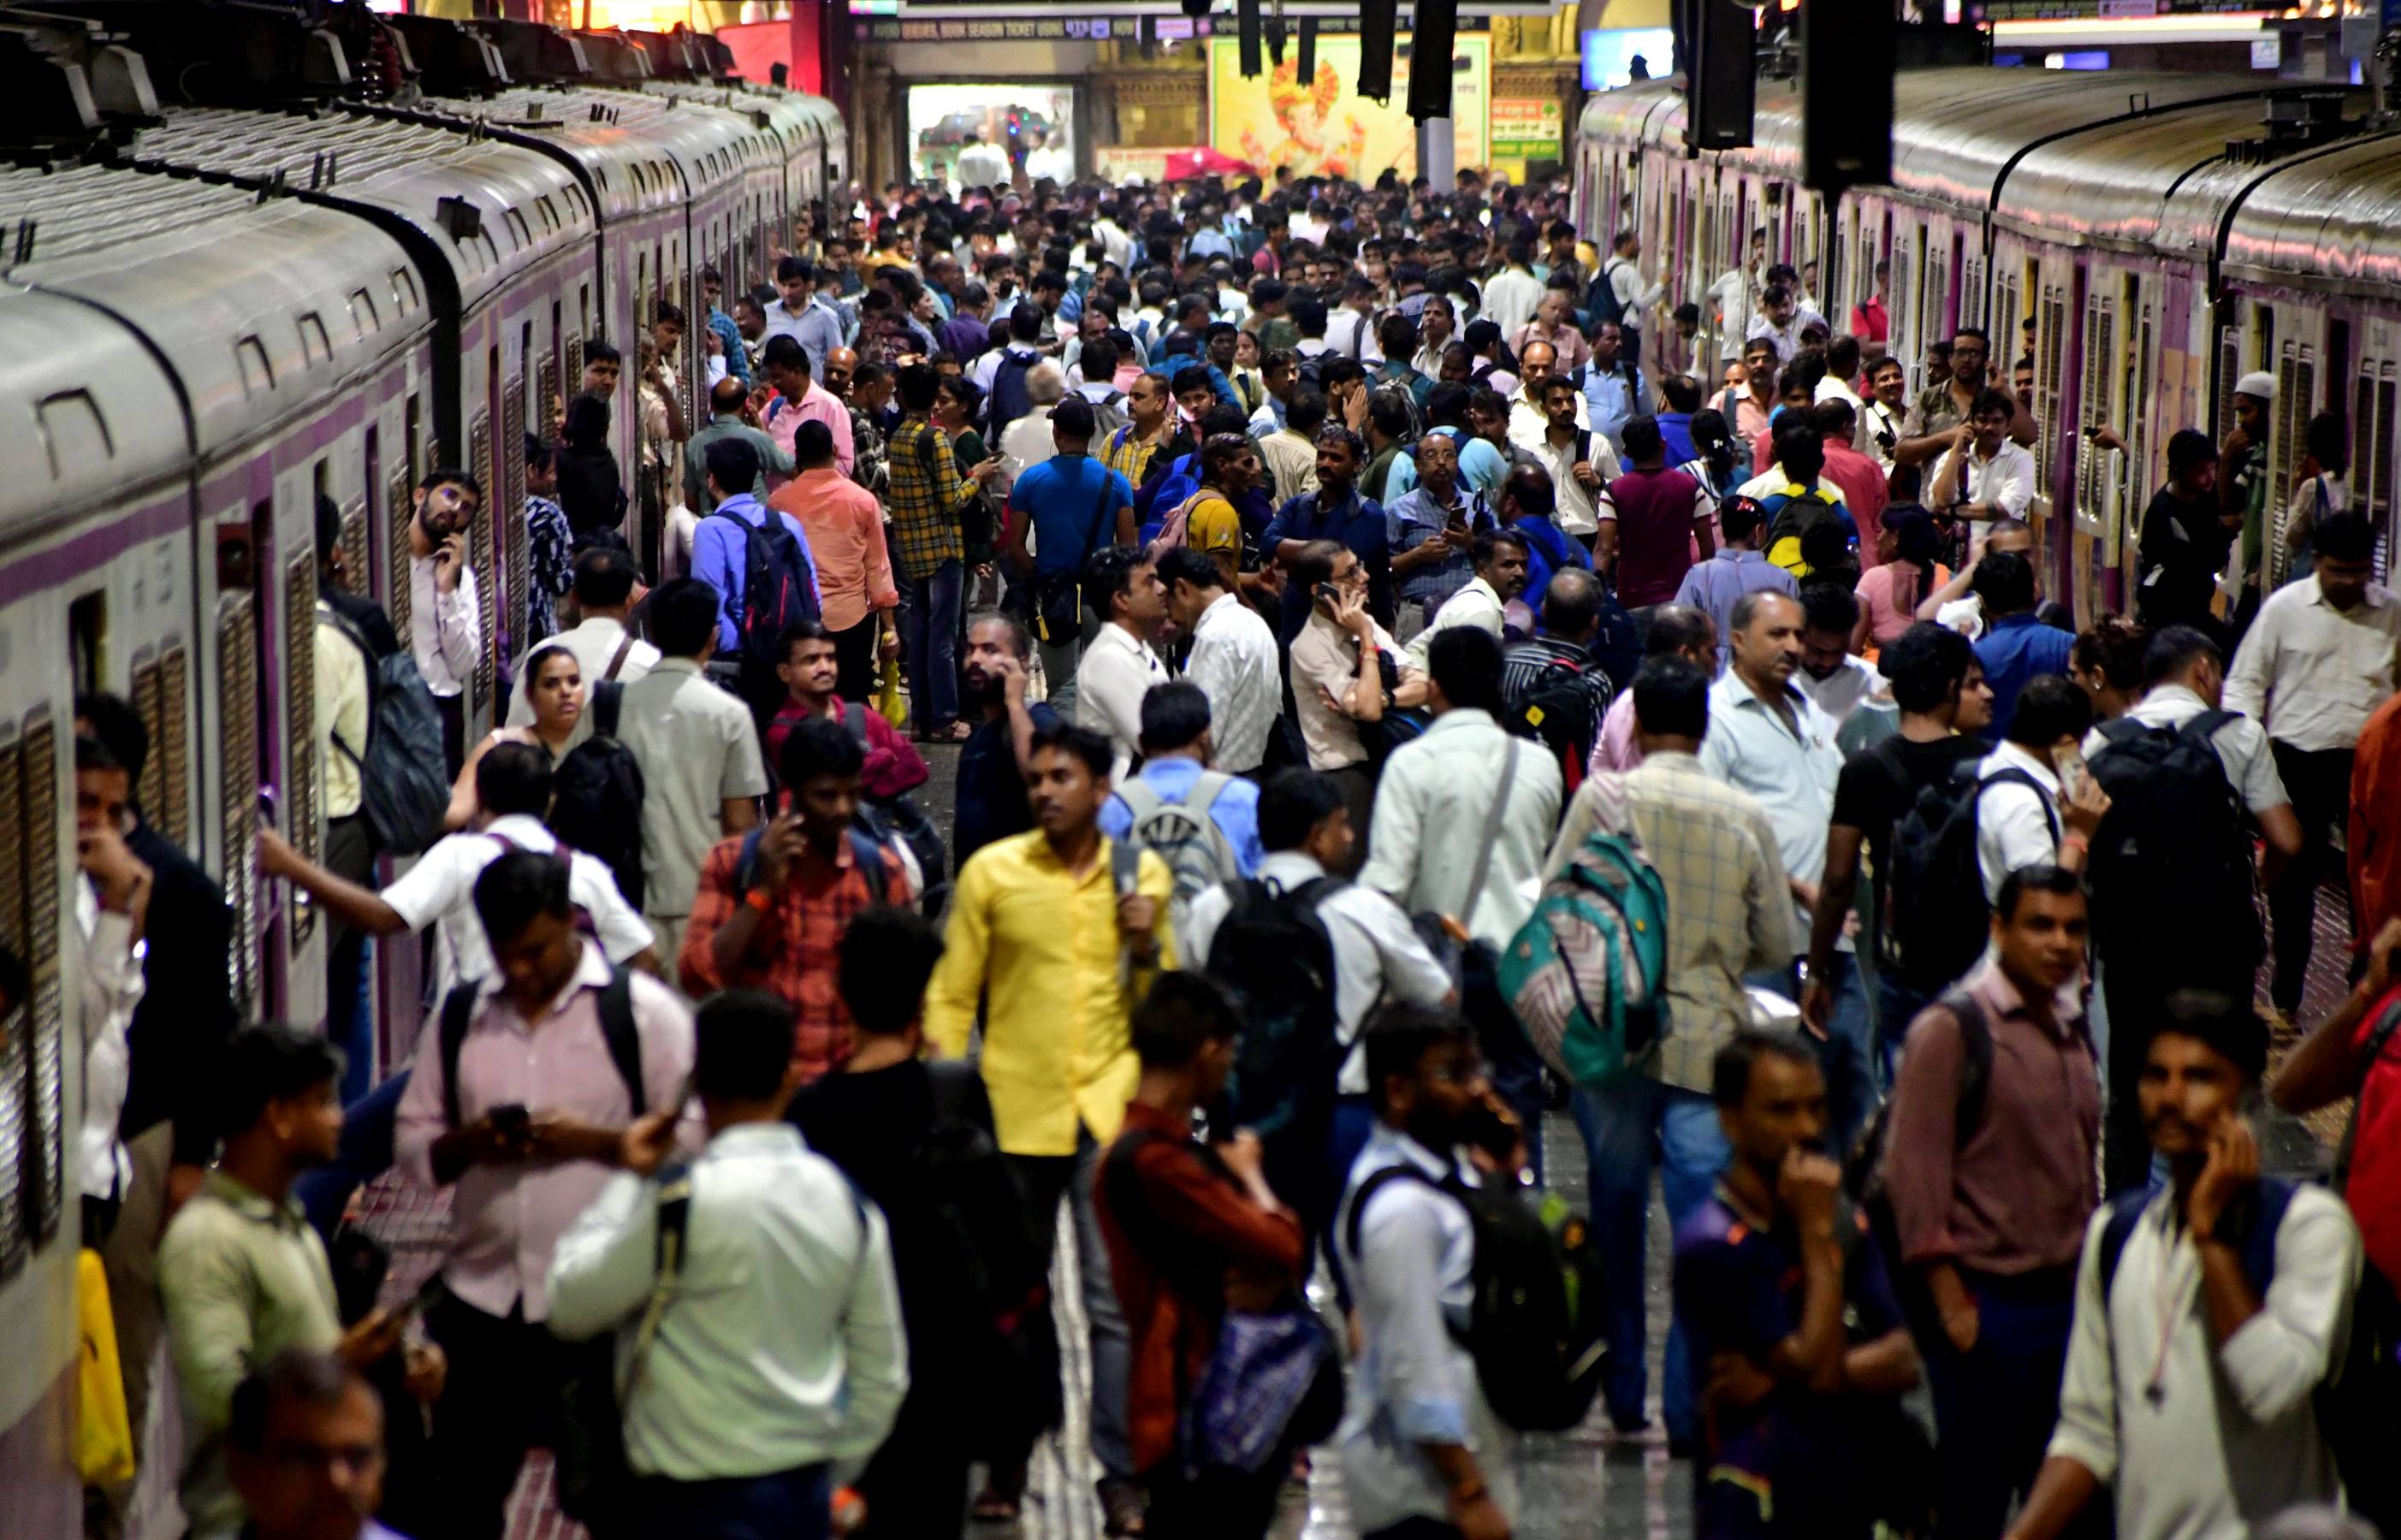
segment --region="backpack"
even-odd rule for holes
[[[2253,871],[2242,802],[2210,740],[2238,712],[2208,709],[2176,728],[2154,728],[2123,717],[2101,725],[2106,744],[2091,760],[2092,772],[2112,803],[2092,843],[2087,878],[2094,897],[2094,940],[2107,967],[2136,967],[2173,956],[2202,960],[2228,980],[2250,981],[2262,953],[2262,928],[2253,895]]]
[[[1601,683],[1600,694],[1604,703],[1612,692],[1601,670],[1593,663],[1556,656],[1545,659],[1529,690],[1509,701],[1501,724],[1513,734],[1547,746],[1560,765],[1566,795],[1571,797],[1583,783],[1600,724],[1596,714],[1592,685],[1597,678]]]
[[[1149,849],[1166,862],[1173,883],[1170,902],[1171,920],[1180,943],[1185,936],[1190,902],[1200,893],[1242,877],[1237,854],[1209,811],[1236,777],[1220,772],[1203,770],[1183,801],[1172,803],[1141,778],[1129,778],[1115,790],[1131,813],[1131,823],[1123,843],[1137,850]]]
[[[907,792],[871,800],[862,794],[859,816],[869,832],[884,843],[904,843],[916,861],[926,887],[929,892],[941,883],[946,870],[947,849],[940,831]],[[867,742],[867,709],[862,702],[844,702],[844,720],[846,730],[864,746]]]
[[[996,446],[1007,427],[1030,411],[1034,406],[1025,380],[1032,367],[1040,361],[1040,355],[1005,351],[995,371],[988,402],[990,427],[986,441]]]
[[[1156,534],[1146,542],[1145,548],[1146,559],[1155,561],[1168,550],[1187,544],[1189,516],[1194,506],[1211,492],[1209,488],[1198,488],[1178,502],[1161,520]]]
[[[361,808],[379,851],[399,856],[419,855],[443,836],[451,787],[441,715],[411,653],[404,648],[378,656],[354,625],[329,606],[322,612],[368,662],[369,729],[364,753],[346,742],[338,731],[330,733],[331,745],[353,763],[361,782]]]
[[[863,818],[844,831],[856,862],[862,872],[876,873],[872,883],[878,890],[878,901],[886,904],[896,903],[895,880],[884,859],[885,844],[874,831],[863,826]],[[741,892],[748,892],[756,873],[761,845],[767,828],[756,824],[745,834],[735,868],[735,888]]]
[[[1886,1165],[1893,1103],[1888,1095],[1873,1114],[1845,1162],[1844,1189],[1864,1217],[1881,1256],[1887,1259],[1898,1299],[1914,1335],[1925,1341],[1940,1341],[1944,1327],[1917,1270],[1900,1268],[1901,1250],[1897,1222],[1891,1207]],[[1963,1051],[1955,1100],[1955,1154],[1983,1123],[1995,1058],[1994,1038],[1983,1010],[1966,990],[1953,988],[1935,1001],[1950,1011],[1958,1024]]]
[[[1926,786],[1894,830],[1891,875],[1881,933],[1887,942],[1888,963],[1910,985],[1928,992],[1941,990],[1962,976],[1982,954],[1989,936],[1990,919],[1978,847],[1978,812],[1982,797],[1992,786],[2020,784],[2037,794],[2055,840],[2060,827],[2050,797],[2028,772],[2008,767],[1979,780],[1976,764],[1962,764],[1949,785]]]
[[[761,503],[761,524],[755,526],[738,516],[718,513],[708,516],[725,519],[740,529],[745,543],[743,593],[736,621],[739,660],[745,679],[762,678],[777,684],[776,698],[782,694],[780,681],[774,679],[779,637],[794,623],[821,621],[820,606],[810,559],[777,511]]]
[[[1623,324],[1626,319],[1626,310],[1613,284],[1613,273],[1620,266],[1631,266],[1623,256],[1614,256],[1602,267],[1586,290],[1585,309],[1590,319],[1585,328],[1588,333],[1593,326],[1604,322]]]
[[[638,758],[618,737],[624,684],[606,680],[591,689],[594,735],[561,759],[554,777],[554,800],[547,826],[563,844],[597,857],[609,866],[626,902],[639,912],[645,896],[640,818],[646,793],[645,779]]]
[[[1836,565],[1847,543],[1831,494],[1819,484],[1806,488],[1792,485],[1785,489],[1781,505],[1772,514],[1765,551],[1769,561],[1800,579],[1808,577],[1820,567]]]
[[[1664,884],[1627,834],[1597,831],[1586,837],[1559,873],[1544,885],[1532,913],[1498,958],[1498,983],[1528,1037],[1550,1068],[1576,1086],[1600,1086],[1622,1079],[1667,1029],[1664,991],[1667,964],[1667,897]]]
[[[2331,1360],[2326,1376],[2312,1392],[2315,1419],[2345,1489],[2346,1506],[2381,1529],[2401,1517],[2401,1484],[2397,1484],[2391,1455],[2401,1430],[2401,1316],[2392,1285],[2374,1265],[2363,1265],[2342,1351]],[[2243,1272],[2254,1294],[2265,1300],[2276,1275],[2276,1241],[2284,1217],[2302,1184],[2262,1174],[2253,1195],[2238,1198],[2221,1220],[2221,1230],[2239,1229],[2237,1245]],[[2105,1313],[2126,1246],[2159,1189],[2147,1188],[2120,1194],[2109,1202],[2095,1254]]]
[[[1597,630],[1586,649],[1612,684],[1612,694],[1629,688],[1644,656],[1641,627],[1618,598],[1612,586],[1604,583]]]
[[[1523,1431],[1565,1431],[1582,1423],[1598,1389],[1607,1351],[1602,1265],[1585,1222],[1554,1194],[1532,1200],[1516,1185],[1466,1187],[1454,1174],[1437,1182],[1413,1165],[1396,1165],[1370,1173],[1351,1195],[1344,1230],[1351,1259],[1358,1258],[1363,1214],[1376,1192],[1395,1180],[1412,1180],[1445,1193],[1466,1209],[1475,1234],[1469,1325],[1451,1333],[1473,1355],[1483,1396],[1502,1423]]]
[[[1241,879],[1225,885],[1230,903],[1202,964],[1211,975],[1239,989],[1243,1000],[1243,1027],[1228,1089],[1227,1127],[1251,1127],[1262,1138],[1269,1185],[1306,1212],[1324,1213],[1331,1202],[1307,1202],[1340,1177],[1324,1166],[1324,1140],[1331,1128],[1339,1069],[1350,1047],[1342,1041],[1336,1002],[1337,960],[1332,939],[1317,906],[1347,884],[1325,875],[1280,891],[1259,879]]]
[[[1122,407],[1125,394],[1112,387],[1104,400],[1095,402],[1086,398],[1094,412],[1096,436],[1113,433],[1121,428],[1130,426],[1130,422]]]
[[[631,1001],[633,974],[629,969],[612,967],[610,982],[598,991],[597,1014],[609,1057],[627,1089],[633,1118],[638,1121],[650,1110],[642,1074],[640,1037]],[[443,997],[436,1045],[444,1076],[444,1114],[447,1128],[462,1126],[457,1068],[481,988],[480,983],[457,984]]]

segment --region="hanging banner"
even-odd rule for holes
[[[1409,35],[1398,38],[1391,103],[1382,104],[1356,95],[1361,44],[1351,36],[1319,36],[1314,76],[1305,83],[1297,78],[1297,50],[1288,48],[1283,62],[1255,78],[1242,77],[1236,39],[1215,36],[1210,40],[1211,144],[1216,150],[1264,172],[1287,166],[1295,176],[1339,176],[1368,184],[1389,167],[1406,179],[1417,172],[1416,127],[1405,109],[1411,60]],[[1461,168],[1486,166],[1489,158],[1488,125],[1490,43],[1488,35],[1461,35],[1448,64],[1454,73],[1453,117],[1455,163]]]
[[[1557,99],[1494,98],[1489,106],[1490,154],[1497,158],[1537,159],[1560,159],[1564,139],[1564,105]]]

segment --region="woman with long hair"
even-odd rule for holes
[[[1913,502],[1886,508],[1877,541],[1878,564],[1863,573],[1855,590],[1860,601],[1860,617],[1852,639],[1852,652],[1873,659],[1881,647],[1907,630],[1922,599],[1949,581],[1950,571],[1938,561],[1941,539],[1931,514]]]
[[[572,745],[586,699],[579,661],[567,646],[553,642],[534,649],[522,665],[534,721],[530,725],[500,728],[487,735],[468,755],[456,781],[444,826],[452,831],[469,828],[480,810],[475,790],[475,775],[482,757],[498,742],[522,742],[542,747],[556,765]]]
[[[1714,504],[1732,495],[1746,478],[1739,451],[1724,414],[1710,406],[1693,413],[1687,430],[1697,455],[1680,467],[1702,485]]]
[[[579,546],[594,532],[619,528],[623,524],[625,501],[619,467],[610,444],[611,411],[607,399],[588,392],[577,396],[568,407],[562,442],[556,453],[557,499]]]

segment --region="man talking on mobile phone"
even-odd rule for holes
[[[481,512],[484,495],[477,478],[463,470],[436,469],[420,483],[409,529],[410,641],[415,661],[442,714],[447,763],[454,776],[461,765],[464,747],[464,691],[483,647],[477,582],[469,561],[468,529]]]

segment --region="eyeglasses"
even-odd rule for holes
[[[383,1464],[384,1454],[378,1447],[369,1444],[355,1444],[329,1447],[295,1442],[275,1442],[265,1452],[275,1464],[287,1469],[313,1474],[326,1470],[354,1481]]]

